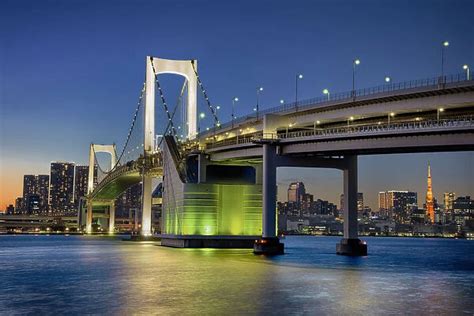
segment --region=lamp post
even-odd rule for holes
[[[258,87],[256,90],[257,101],[256,106],[256,118],[258,121],[259,111],[259,98],[260,92],[264,91],[263,90],[263,87]]]
[[[396,113],[392,112],[388,114],[388,127],[390,124],[391,117],[394,117],[396,115],[394,114]]]
[[[298,81],[304,78],[302,74],[299,74],[295,76],[295,110],[297,113],[298,109]]]
[[[437,111],[437,121],[439,124],[440,117],[440,113],[443,112],[444,112],[444,108],[438,108]]]
[[[200,133],[201,125],[201,120],[205,118],[205,113],[201,112],[199,115],[198,126],[198,134]]]
[[[238,102],[239,101],[238,97],[234,97],[232,100],[232,125],[231,123],[232,128],[234,127],[235,111],[235,102]]]
[[[330,93],[328,89],[325,89],[321,92],[323,92],[323,94],[327,95],[327,101],[331,100],[330,99]]]
[[[391,81],[391,77],[387,76],[384,78],[385,83],[390,83]]]
[[[355,93],[355,75],[356,65],[358,65],[360,64],[360,60],[358,59],[354,59],[353,62],[353,68],[352,85],[352,94],[354,101],[356,96]]]
[[[448,41],[444,41],[442,44],[441,53],[441,79],[443,84],[444,82],[444,65],[445,53],[445,49],[449,46],[449,42]]]
[[[350,126],[350,122],[354,120],[354,117],[352,116],[348,118],[347,123],[348,128]]]
[[[468,65],[466,64],[462,66],[464,67],[463,68],[466,72],[466,80],[470,80],[470,69]]]

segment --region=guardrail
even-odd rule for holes
[[[433,129],[446,129],[462,127],[474,127],[474,116],[470,115],[447,119],[411,121],[387,123],[380,123],[368,125],[349,126],[332,128],[319,128],[308,130],[304,130],[289,132],[267,133],[263,134],[261,132],[243,136],[231,138],[217,142],[206,144],[206,149],[218,148],[228,146],[235,146],[241,144],[251,143],[263,140],[279,140],[294,139],[308,137],[318,137],[316,136],[326,137],[343,135],[352,136],[358,136],[366,134],[373,134],[389,132],[410,131]]]
[[[322,106],[333,103],[336,101],[340,102],[347,101],[357,101],[357,98],[389,92],[399,92],[416,88],[431,87],[434,89],[445,89],[447,84],[450,84],[474,81],[473,77],[468,78],[465,72],[462,73],[407,81],[395,83],[389,83],[373,87],[354,90],[350,91],[335,93],[331,93],[329,97],[325,96],[302,100],[297,102],[292,102],[259,111],[258,116],[261,117],[266,114],[285,112],[296,112],[306,110],[317,105]],[[249,119],[255,119],[257,114],[255,112],[250,114],[244,115],[234,120],[234,125],[244,122]],[[232,126],[232,122],[226,122],[219,127],[219,129],[227,128]],[[207,135],[210,132],[204,132],[197,136]]]

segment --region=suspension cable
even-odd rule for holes
[[[142,106],[145,89],[145,82],[143,82],[142,88],[139,97],[132,121],[127,136],[126,140],[119,156],[117,156],[117,153],[115,148],[114,150],[117,158],[116,162],[114,166],[111,166],[111,170],[107,172],[103,170],[98,162],[97,157],[94,146],[93,148],[94,154],[94,158],[99,170],[103,173],[107,174],[114,170],[116,167],[120,165],[120,161],[122,158],[125,152],[129,142],[137,120],[138,113],[141,107]]]
[[[187,80],[184,81],[184,82],[179,96],[175,107],[171,116],[172,120],[173,119],[180,104],[184,93],[187,86]],[[164,135],[167,133],[171,125],[170,122],[173,122],[169,120],[166,128],[163,134]],[[163,141],[163,137],[159,142],[158,147],[160,147]]]
[[[155,84],[160,94],[160,97],[168,119],[168,123],[169,125],[170,123],[172,136],[176,137],[176,129],[172,121],[172,118],[169,112],[168,106],[165,99],[161,86],[158,80],[158,76],[156,72],[153,60],[153,57],[150,56],[150,60],[155,80]]]
[[[214,119],[214,127],[219,127],[220,125],[216,110],[213,106],[210,101],[207,93],[195,67],[194,60],[191,60],[191,64],[193,68],[195,74],[201,91],[212,114]]]
[[[143,103],[143,99],[145,91],[145,82],[143,82],[142,88],[140,94],[137,104],[129,131],[125,142],[121,152],[117,159],[115,166],[113,166],[112,170],[116,168],[120,163],[120,161],[124,154],[131,137],[131,135],[133,131],[135,126],[138,113]]]

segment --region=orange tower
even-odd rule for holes
[[[426,204],[426,212],[430,222],[434,224],[435,218],[434,207],[434,203],[432,189],[432,185],[431,172],[430,165],[428,162],[428,174],[427,183]]]

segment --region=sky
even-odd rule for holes
[[[351,90],[352,62],[355,57],[361,60],[357,73],[356,86],[360,88],[380,85],[387,74],[394,82],[438,76],[440,72],[442,41],[448,40],[450,45],[446,51],[445,73],[461,73],[463,64],[474,65],[474,42],[473,1],[416,1],[189,1],[43,1],[3,0],[0,4],[0,210],[21,194],[23,174],[48,174],[50,161],[71,161],[87,165],[89,143],[116,143],[120,147],[125,139],[144,76],[146,55],[175,59],[198,59],[199,72],[213,104],[221,104],[220,121],[230,121],[231,98],[239,96],[236,116],[251,112],[255,102],[255,87],[264,86],[260,101],[261,109],[277,105],[280,99],[294,100],[294,79],[297,72],[305,75],[299,87],[299,99],[320,96],[324,87],[335,92]],[[454,191],[459,195],[474,194],[474,152],[452,153],[388,155],[359,157],[359,186],[371,208],[377,206],[377,191],[393,189],[410,189],[418,192],[421,201],[426,189],[426,171],[428,160],[432,164],[434,193],[439,200],[443,191]],[[285,201],[288,182],[303,181],[314,196],[339,203],[339,195],[342,190],[342,175],[336,170],[283,168],[278,171],[279,199]],[[170,92],[178,89],[178,80],[166,74],[161,81]],[[200,110],[205,111],[205,104],[201,101]]]

